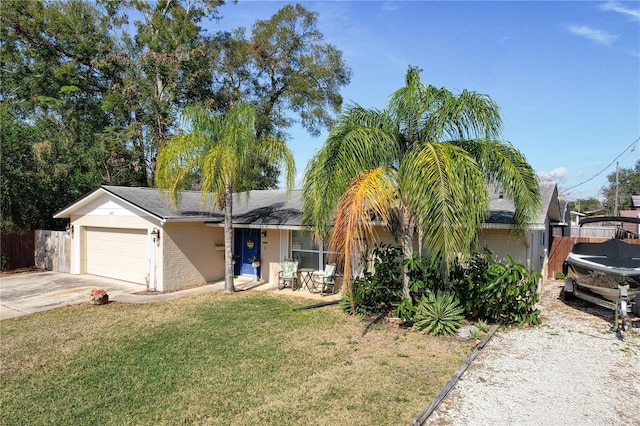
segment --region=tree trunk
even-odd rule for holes
[[[231,186],[227,185],[224,197],[225,197],[225,203],[224,210],[225,214],[224,223],[225,258],[225,284],[224,289],[225,293],[234,293],[235,289],[233,280],[234,276],[232,257],[233,256],[232,235],[233,231],[232,224],[232,214],[233,190]]]
[[[413,252],[414,226],[414,221],[408,208],[406,205],[402,205],[401,210],[401,227],[402,231],[401,236],[401,241],[404,259],[411,259]],[[411,303],[411,297],[409,287],[409,281],[408,266],[404,265],[403,284],[403,291],[402,289],[403,299],[408,299]]]

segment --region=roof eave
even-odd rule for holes
[[[150,211],[145,209],[110,191],[102,185],[101,187],[90,193],[56,213],[52,216],[55,218],[70,218],[74,210],[96,199],[105,194],[109,196],[114,197],[128,205],[153,217],[162,222],[166,221],[166,219]]]

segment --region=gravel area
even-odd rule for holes
[[[540,306],[543,325],[532,328],[520,328],[498,331],[485,347],[442,403],[424,424],[434,425],[640,425],[640,319],[632,317],[632,328],[621,336],[610,330],[614,320],[614,312],[579,300],[566,303],[558,298],[564,282],[551,280],[543,289]]]

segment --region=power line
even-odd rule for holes
[[[637,139],[633,141],[630,145],[615,158],[603,169],[599,172],[590,178],[580,183],[568,188],[564,189],[564,191],[568,191],[589,182],[597,177],[605,171],[617,160],[626,152],[639,141],[640,141],[640,137],[637,138]]]

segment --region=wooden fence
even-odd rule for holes
[[[62,231],[39,230],[35,232],[35,265],[39,268],[51,271],[70,273],[70,261],[71,239],[69,239],[66,232]]]
[[[66,273],[70,273],[70,259],[71,241],[67,237],[66,232],[62,231],[36,230],[36,231],[2,232],[0,240],[0,249],[3,271],[15,269],[35,267],[46,270]]]
[[[27,268],[35,266],[34,251],[34,235],[35,231],[22,231],[18,232],[2,232],[0,235],[0,247],[1,267],[2,271],[12,269]]]

